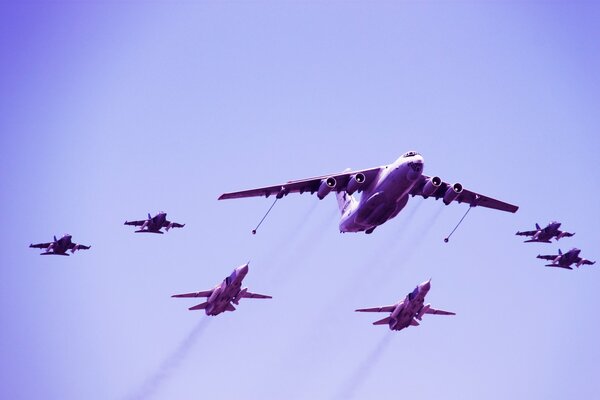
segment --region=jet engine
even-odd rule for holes
[[[350,195],[351,195],[359,189],[361,185],[365,182],[365,175],[361,173],[358,173],[351,176],[346,188],[346,192]]]
[[[459,183],[455,183],[455,184],[448,188],[445,194],[444,195],[443,200],[444,204],[448,205],[449,204],[457,198],[459,194],[463,191],[463,186]]]
[[[442,181],[439,177],[435,176],[429,179],[426,183],[422,190],[422,194],[426,197],[428,197],[434,194],[441,185]]]
[[[322,180],[318,190],[317,193],[317,197],[321,200],[324,198],[336,187],[337,183],[336,179],[333,177],[329,177],[329,178]]]

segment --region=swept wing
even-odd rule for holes
[[[373,168],[354,171],[345,171],[341,173],[319,176],[311,178],[293,181],[278,185],[269,186],[241,191],[222,194],[218,200],[251,197],[256,197],[276,195],[280,198],[290,193],[303,193],[308,192],[312,194],[316,192],[324,181],[331,178],[335,179],[335,185],[331,190],[338,192],[345,191],[350,180],[355,174],[363,174],[365,179],[356,191],[360,192],[374,183],[382,167]]]
[[[518,206],[513,205],[469,190],[463,189],[458,195],[454,201],[461,203],[467,203],[472,206],[478,206],[514,213],[518,210]],[[413,187],[410,194],[414,196],[421,196],[425,198],[430,197],[437,199],[443,198],[448,189],[452,187],[453,185],[443,181],[431,195],[427,196],[423,193],[423,189],[430,177],[422,175],[419,182],[416,183]]]

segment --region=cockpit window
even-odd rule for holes
[[[406,153],[402,156],[406,158],[407,157],[411,157],[417,155],[418,155],[420,154],[414,151],[411,151]]]

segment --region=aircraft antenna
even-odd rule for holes
[[[451,232],[445,239],[444,237],[444,242],[447,243],[449,242],[449,239],[459,226],[463,221],[469,212],[474,206],[470,206],[465,213],[458,223]]]
[[[271,205],[270,207],[258,224],[255,229],[252,230],[252,234],[254,235],[256,234],[258,229],[266,218],[270,212],[273,208],[276,203],[279,199],[277,196],[274,201]]]

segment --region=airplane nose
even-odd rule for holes
[[[429,291],[430,289],[430,285],[431,287],[430,283],[431,279],[427,281],[422,284],[421,283],[421,288],[426,291]]]
[[[246,264],[238,268],[238,271],[245,274],[248,272],[249,268],[248,264]]]

